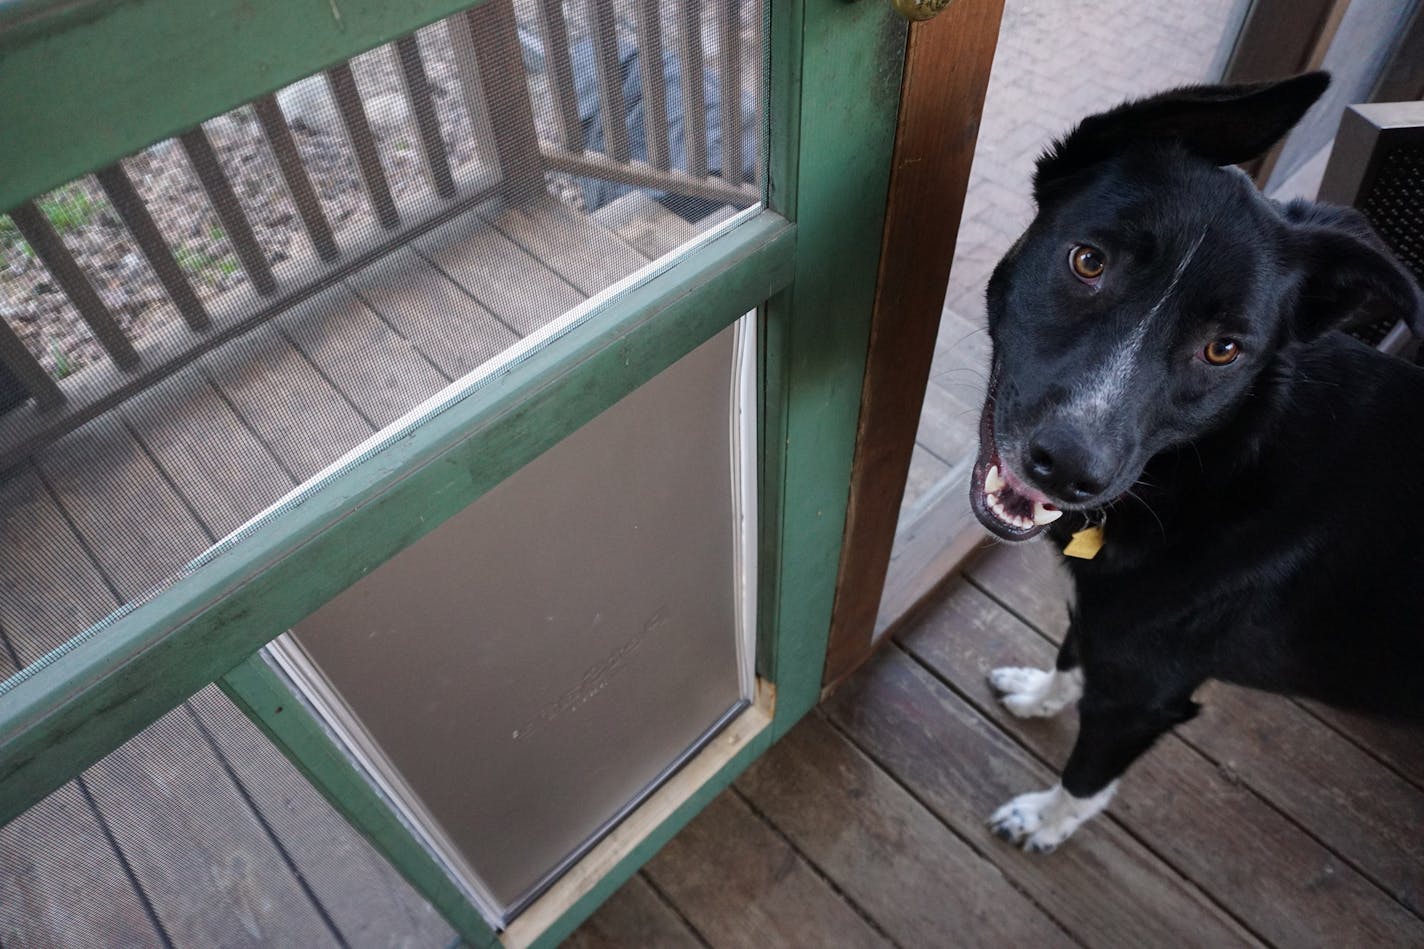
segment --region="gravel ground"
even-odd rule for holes
[[[140,340],[179,318],[155,276],[92,177],[86,176],[36,200],[131,340]],[[228,237],[176,141],[166,140],[124,160],[126,170],[201,298],[208,302],[247,282]],[[297,280],[314,261],[298,215],[251,109],[245,106],[205,123],[204,127],[269,261],[280,278]],[[7,218],[0,215],[0,314],[51,374],[61,379],[106,357],[97,341]],[[292,85],[278,94],[299,151],[339,242],[357,229],[374,227],[352,156],[320,77]],[[399,200],[432,200],[425,178],[415,125],[406,106],[392,48],[382,47],[352,59],[353,70],[373,124],[392,191]],[[443,24],[434,24],[417,33],[453,171],[458,181],[479,171],[480,157],[459,86],[454,56]],[[525,48],[536,121],[543,138],[554,139],[554,109],[538,55]],[[581,193],[568,175],[547,175],[550,193],[579,209]],[[525,40],[540,36],[533,0],[517,0],[516,9]],[[584,3],[565,3],[571,44],[585,36]],[[746,47],[750,52],[759,11],[749,2],[741,10]],[[664,45],[674,49],[676,0],[665,0]],[[618,3],[619,35],[632,36],[631,6]],[[715,23],[704,23],[704,47],[711,65],[716,48]],[[706,20],[715,18],[709,3]]]

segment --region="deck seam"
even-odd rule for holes
[[[730,788],[735,797],[739,797],[756,818],[764,824],[798,856],[803,860],[817,878],[826,884],[838,898],[855,913],[876,933],[897,949],[904,949],[903,945],[886,931],[880,923],[852,897],[808,854],[766,814],[734,782]]]
[[[295,881],[333,937],[337,945],[345,949],[349,949],[350,945],[322,901],[318,898],[286,847],[256,803],[246,785],[237,774],[226,754],[189,699],[182,704],[201,735],[211,748],[221,768],[233,784],[235,789],[291,874]]]
[[[1354,746],[1384,769],[1394,774],[1404,782],[1424,793],[1424,782],[1416,779],[1398,768],[1391,762],[1375,751],[1372,746],[1353,736],[1333,722],[1330,718],[1322,716],[1303,702],[1291,697],[1291,704]]]
[[[378,431],[382,426],[376,424],[342,387],[338,384],[314,358],[310,356],[288,332],[284,326],[273,324],[279,337],[289,345],[303,361],[310,365],[320,378],[356,413],[372,432]]]
[[[830,716],[822,715],[823,720],[839,735],[866,758],[952,835],[964,843],[974,854],[999,871],[1008,885],[1022,896],[1056,926],[1075,945],[1087,947],[1088,943],[1069,928],[1067,924],[1037,899],[1032,891],[1024,886],[1012,875],[1004,871],[990,856],[988,851],[977,841],[962,833],[946,821],[926,799],[884,763],[872,750],[861,743],[847,730]],[[891,644],[897,649],[899,644]]]
[[[275,448],[253,423],[243,414],[205,364],[200,364],[200,373],[215,394],[229,410],[242,426],[264,450],[276,465],[287,477],[291,485],[295,486],[303,480],[287,466]]]
[[[650,888],[657,899],[664,905],[679,919],[692,935],[696,941],[706,949],[713,949],[712,945],[704,935],[657,883],[647,871],[645,867],[638,869],[638,874]]]
[[[427,253],[420,247],[412,243],[409,248],[418,256],[452,283],[466,296],[494,318],[501,325],[511,332],[518,341],[524,339],[528,334],[523,333],[509,323],[487,302],[483,300],[454,275],[440,265],[433,255]]]
[[[88,787],[82,774],[73,779],[76,787],[95,820],[97,827],[103,835],[131,888],[165,949],[174,949],[174,944],[128,859]],[[16,670],[22,669],[24,665],[6,630],[0,625],[0,644]]]
[[[347,281],[343,285],[355,298],[358,303],[374,315],[392,334],[406,343],[442,378],[448,383],[453,382],[453,377],[440,368],[418,343],[402,332],[383,312],[364,297],[358,289]]]

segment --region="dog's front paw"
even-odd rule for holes
[[[990,829],[1002,839],[1020,845],[1025,851],[1033,853],[1051,853],[1087,820],[1105,808],[1117,787],[1114,782],[1097,794],[1087,798],[1076,798],[1058,785],[1046,791],[1022,794],[999,808],[989,820]]]
[[[1053,716],[1080,697],[1082,690],[1082,675],[1077,669],[1067,672],[1019,667],[1002,667],[990,671],[988,678],[991,687],[1001,694],[1001,703],[1014,715],[1023,718]]]

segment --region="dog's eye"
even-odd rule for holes
[[[1239,357],[1241,350],[1240,344],[1236,340],[1228,338],[1219,338],[1210,342],[1203,351],[1203,357],[1210,364],[1214,366],[1222,366],[1232,363]]]
[[[1075,275],[1081,280],[1090,284],[1094,283],[1104,274],[1106,262],[1103,253],[1098,249],[1088,245],[1075,245],[1070,252],[1069,259],[1070,267]]]

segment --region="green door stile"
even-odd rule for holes
[[[437,415],[390,436],[340,471],[310,487],[303,499],[238,535],[156,597],[125,611],[0,693],[0,824],[6,823],[206,685],[214,681],[313,784],[473,946],[499,945],[499,936],[260,650],[275,637],[748,311],[759,311],[759,497],[758,674],[776,688],[773,720],[538,936],[536,945],[555,945],[572,931],[706,805],[814,706],[819,697],[844,528],[899,102],[906,27],[886,0],[767,0],[766,208],[596,310],[557,340],[478,387]],[[21,150],[0,146],[0,208],[88,170],[222,108],[274,89],[273,74],[288,80],[468,5],[454,0],[297,4],[249,0],[194,28],[221,48],[201,80],[150,116],[99,125],[95,143],[64,142],[55,168],[8,175]],[[0,18],[24,56],[74,57],[182,3],[16,1]],[[237,63],[232,17],[250,17],[247,36],[286,33],[271,76]],[[301,38],[291,24],[315,16],[346,10],[340,28]],[[82,88],[79,80],[45,95],[53,106]]]

